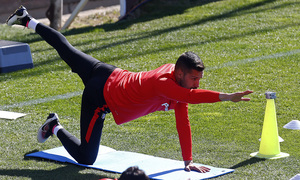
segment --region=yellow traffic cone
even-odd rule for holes
[[[264,120],[261,139],[260,145],[259,152],[251,153],[250,156],[255,157],[267,159],[275,159],[289,156],[289,154],[281,152],[280,151],[280,147],[278,135],[277,123],[276,116],[275,103],[276,93],[274,92],[267,92],[266,94],[267,102],[265,112]]]

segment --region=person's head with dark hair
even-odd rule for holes
[[[121,175],[119,179],[120,180],[149,180],[149,178],[145,173],[144,171],[140,169],[136,166],[132,166],[134,167],[130,167],[125,170]]]
[[[181,86],[185,88],[191,89],[195,89],[199,87],[199,82],[203,75],[205,67],[202,61],[198,55],[192,52],[184,52],[178,59],[175,65],[175,76],[177,83]]]
[[[184,71],[185,72],[189,72],[193,69],[198,71],[202,71],[206,68],[205,67],[201,59],[198,55],[193,52],[189,51],[182,54],[178,59],[175,65],[175,69],[179,69],[178,68]]]

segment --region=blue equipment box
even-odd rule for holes
[[[0,40],[0,73],[6,73],[15,71],[23,69],[32,68],[33,66],[32,58],[29,45],[26,43],[16,42],[10,41]]]

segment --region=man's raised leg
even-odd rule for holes
[[[89,80],[94,70],[94,68],[100,61],[80,51],[73,47],[61,33],[49,27],[44,25],[37,20],[31,17],[24,6],[20,6],[7,20],[7,24],[11,26],[15,24],[30,28],[34,30],[50,45],[55,49],[63,60],[69,65],[73,72],[77,73],[81,78],[84,84]]]

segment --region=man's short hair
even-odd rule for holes
[[[136,166],[132,166],[132,167],[127,168],[121,175],[119,179],[120,180],[149,180],[149,178],[145,173],[144,171],[140,169]]]
[[[191,71],[193,69],[198,71],[202,71],[206,68],[205,67],[202,61],[198,55],[193,52],[189,51],[182,54],[178,59],[175,65],[175,70],[177,69],[181,69],[182,71],[186,73]]]

